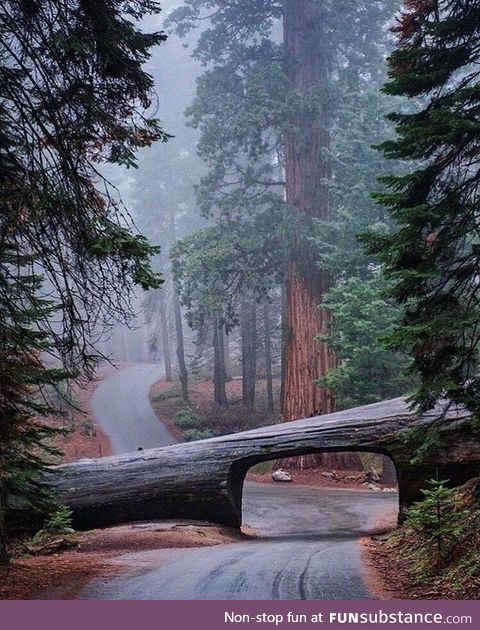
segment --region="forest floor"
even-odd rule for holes
[[[214,394],[214,388],[213,381],[205,379],[190,380],[189,385],[189,394],[190,400],[187,404],[182,398],[179,384],[160,381],[153,385],[150,394],[150,401],[159,418],[179,441],[184,441],[184,432],[175,423],[175,417],[178,413],[189,409],[204,421],[204,427],[216,435],[227,434],[273,424],[280,421],[279,409],[275,414],[268,412],[266,398],[266,380],[259,380],[257,384],[255,412],[246,412],[242,405],[242,379],[234,378],[226,384],[226,390],[228,401],[228,407],[224,408],[213,404]],[[274,380],[274,399],[278,400],[279,396],[280,382],[278,378]]]
[[[70,549],[57,548],[54,553],[46,553],[49,544],[36,546],[31,540],[18,543],[13,550],[13,561],[8,569],[0,569],[0,599],[47,599],[51,598],[70,599],[95,577],[99,576],[106,577],[122,571],[123,564],[112,562],[115,558],[131,552],[175,548],[197,548],[237,542],[242,539],[242,535],[233,530],[208,523],[183,521],[178,520],[146,523],[136,523],[72,534],[62,540],[65,546],[74,546]],[[51,537],[52,550],[56,543],[63,543],[58,537]]]
[[[364,560],[367,567],[372,589],[379,596],[402,599],[455,600],[480,600],[480,506],[478,496],[480,478],[471,480],[458,490],[458,510],[466,509],[469,513],[460,526],[454,543],[450,540],[444,542],[450,545],[448,556],[438,564],[432,545],[428,545],[419,533],[404,525],[384,535],[376,536],[363,540]]]
[[[293,469],[288,470],[292,477],[292,483],[299,485],[330,488],[358,489],[365,490],[367,486],[372,486],[369,489],[375,492],[396,492],[397,488],[385,485],[378,482],[372,483],[369,479],[368,475],[365,471],[349,470],[333,470],[329,467],[319,467],[314,469],[299,470]],[[259,483],[272,484],[280,483],[272,479],[272,472],[275,462],[266,462],[271,466],[266,470],[263,468],[264,464],[253,468],[247,473],[247,480]]]

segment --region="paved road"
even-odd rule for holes
[[[118,561],[129,569],[121,577],[95,581],[80,594],[81,599],[143,600],[190,599],[198,600],[219,599],[223,600],[330,599],[368,599],[373,597],[364,581],[361,555],[358,538],[373,531],[375,521],[394,509],[398,501],[397,495],[342,490],[276,485],[247,484],[244,497],[244,520],[259,537],[243,543],[198,549],[171,549],[136,553],[121,557]]]
[[[158,420],[149,402],[149,390],[154,383],[163,377],[165,368],[160,364],[140,364],[119,370],[106,379],[95,389],[92,399],[92,407],[94,416],[109,438],[112,446],[113,455],[136,450],[140,447],[145,448],[150,448],[167,445],[177,441],[171,434]]]
[[[363,599],[373,597],[363,579],[363,569],[358,539],[374,530],[376,523],[396,508],[399,499],[396,494],[330,489],[320,489],[290,484],[267,485],[246,483],[244,494],[243,521],[258,537],[241,543],[200,549],[170,549],[132,553],[117,559],[124,568],[120,577],[95,580],[78,595],[80,599],[145,600],[176,599],[233,599]],[[150,385],[163,375],[160,365],[138,365],[120,371],[104,381],[96,390],[93,401],[93,409],[97,419],[110,437],[115,453],[171,443],[174,439],[158,420],[150,407],[148,396]]]

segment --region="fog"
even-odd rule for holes
[[[162,248],[152,263],[165,279],[161,289],[146,292],[136,290],[132,305],[135,315],[127,325],[118,324],[104,332],[96,349],[115,363],[154,362],[165,364],[167,380],[177,380],[183,359],[188,376],[215,380],[215,403],[228,404],[224,385],[234,378],[242,380],[244,405],[253,410],[256,386],[266,390],[268,414],[279,414],[286,381],[296,378],[287,374],[286,353],[299,350],[298,343],[312,346],[298,361],[317,365],[310,370],[314,377],[334,381],[339,352],[341,363],[349,361],[348,350],[339,347],[350,331],[331,332],[332,313],[349,307],[344,292],[365,282],[375,291],[380,291],[374,268],[357,241],[357,234],[368,229],[389,230],[391,225],[369,196],[377,187],[377,177],[390,167],[370,146],[392,134],[384,117],[389,105],[379,91],[386,76],[385,57],[393,41],[388,29],[397,7],[395,2],[376,2],[377,13],[363,5],[358,7],[358,22],[342,24],[342,9],[325,3],[315,8],[316,32],[303,32],[304,44],[292,44],[295,28],[304,28],[293,12],[290,25],[277,9],[261,1],[248,3],[259,12],[257,22],[248,12],[193,2],[163,2],[161,15],[143,19],[142,30],[168,30],[168,41],[154,49],[144,68],[154,77],[156,96],[151,109],[171,138],[139,151],[138,168],[107,167],[103,170],[129,212],[137,231]],[[382,391],[356,391],[343,373],[339,389],[342,404],[369,402],[400,391],[407,385],[395,373]],[[306,290],[316,312],[301,311],[299,323],[292,320],[295,297],[288,279],[294,265],[308,280]],[[329,391],[317,387],[306,407],[318,411],[331,411]],[[296,68],[285,64],[285,49],[297,45]],[[290,330],[300,327],[297,345],[287,349]],[[321,336],[331,335],[328,348],[314,341]],[[331,309],[318,313],[320,303],[331,300]],[[182,336],[182,359],[178,358],[178,335]],[[366,41],[365,32],[375,36],[376,41]],[[292,92],[289,81],[297,85]]]

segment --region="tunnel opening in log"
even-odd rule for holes
[[[264,458],[257,462],[251,461],[235,462],[230,475],[230,490],[241,518],[242,529],[247,533],[270,537],[300,535],[345,536],[352,535],[363,535],[396,525],[399,513],[399,500],[398,481],[396,465],[388,454],[370,451],[339,451],[335,450],[321,451],[316,450],[282,459]]]

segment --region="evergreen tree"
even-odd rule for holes
[[[39,325],[56,310],[50,302],[37,296],[41,283],[41,278],[33,272],[33,259],[29,256],[19,254],[16,248],[3,243],[0,248],[0,511],[0,529],[4,537],[0,541],[1,561],[7,563],[5,520],[15,511],[18,528],[19,514],[25,519],[26,513],[30,523],[42,523],[39,514],[48,513],[54,505],[54,498],[39,484],[40,472],[45,457],[51,458],[59,453],[49,443],[55,432],[42,422],[41,417],[55,411],[42,399],[42,389],[49,385],[55,385],[67,377],[68,373],[61,369],[46,368],[43,363],[45,354],[53,350],[48,334],[39,329]]]
[[[407,525],[420,534],[421,543],[427,555],[427,559],[434,558],[436,568],[441,569],[451,550],[458,541],[458,536],[462,528],[462,524],[468,515],[468,511],[459,509],[457,503],[457,489],[447,487],[448,480],[431,479],[427,488],[421,490],[424,496],[423,500],[414,504],[409,512]]]
[[[346,84],[343,101],[339,108],[331,152],[335,176],[331,186],[332,194],[331,220],[317,222],[313,238],[318,252],[319,264],[330,271],[335,285],[325,297],[324,306],[332,312],[334,325],[324,340],[333,346],[339,361],[338,367],[327,374],[322,382],[336,392],[338,407],[343,408],[372,403],[406,394],[413,389],[414,377],[403,374],[409,364],[403,354],[387,347],[383,339],[393,330],[401,315],[401,310],[392,300],[385,297],[388,284],[380,275],[378,259],[365,253],[357,236],[371,229],[380,234],[390,234],[394,228],[393,221],[384,208],[372,199],[371,192],[376,186],[379,175],[388,173],[392,164],[374,146],[387,136],[392,136],[392,124],[384,118],[392,101],[379,92],[385,75],[379,70],[376,80],[366,84],[350,79]]]
[[[382,144],[383,151],[388,158],[410,161],[414,172],[382,178],[389,190],[377,196],[399,227],[392,235],[371,235],[366,239],[370,253],[379,256],[392,283],[390,294],[404,309],[403,317],[390,339],[390,345],[411,355],[414,369],[420,373],[421,385],[412,399],[420,411],[431,409],[441,397],[464,405],[476,414],[480,411],[478,349],[480,339],[478,270],[480,263],[478,243],[479,229],[478,215],[480,170],[478,160],[478,142],[480,126],[480,87],[477,68],[480,56],[480,2],[457,0],[409,0],[395,30],[398,36],[398,47],[390,58],[390,79],[385,88],[386,94],[406,96],[418,102],[414,113],[397,112],[389,117],[397,124],[397,137]]]
[[[10,0],[0,6],[0,68],[1,200],[0,239],[24,252],[34,255],[45,276],[50,293],[63,307],[57,326],[50,328],[58,350],[74,368],[92,354],[89,335],[98,323],[105,323],[124,316],[133,283],[147,287],[160,283],[148,266],[155,251],[143,237],[135,233],[116,193],[99,171],[99,164],[106,163],[134,166],[136,150],[166,136],[157,120],[145,114],[152,102],[153,80],[142,68],[151,48],[165,39],[162,33],[147,34],[140,31],[134,22],[159,7],[147,0],[83,2],[51,0],[45,3]]]
[[[147,288],[160,286],[161,278],[150,269],[150,258],[158,251],[133,229],[117,195],[99,171],[99,163],[135,166],[135,150],[167,137],[157,120],[146,115],[152,101],[153,80],[142,68],[151,48],[166,39],[162,33],[143,34],[136,25],[144,15],[160,10],[151,0],[42,1],[8,0],[0,5],[0,341],[1,369],[0,432],[0,559],[7,562],[5,515],[33,501],[40,509],[45,497],[35,486],[44,455],[49,432],[39,418],[50,410],[38,398],[43,386],[55,384],[66,375],[65,371],[45,368],[43,362],[48,351],[68,369],[68,374],[92,370],[96,353],[91,341],[98,326],[127,316],[132,284]],[[40,273],[46,277],[42,287]]]
[[[358,246],[356,234],[376,224],[391,229],[382,209],[376,207],[368,195],[379,172],[385,172],[385,161],[368,146],[380,138],[387,127],[380,114],[385,105],[376,93],[382,80],[381,69],[386,46],[383,28],[397,3],[389,2],[364,3],[307,1],[303,2],[207,3],[200,0],[189,0],[174,16],[181,34],[203,24],[194,55],[207,66],[199,80],[196,97],[188,112],[192,124],[201,130],[199,153],[210,169],[197,188],[200,211],[219,226],[217,233],[254,225],[253,237],[260,243],[258,226],[283,235],[274,265],[283,275],[279,283],[298,287],[298,292],[289,290],[290,314],[286,324],[290,367],[284,371],[288,386],[284,387],[285,419],[332,410],[333,390],[315,384],[337,364],[326,338],[330,330],[329,310],[319,308],[330,287],[354,274],[364,278],[372,276],[371,263]],[[266,285],[277,277],[262,277],[258,272],[258,281]],[[299,42],[294,55],[291,38],[295,32]],[[244,250],[238,248],[238,260],[244,259]],[[233,291],[238,284],[223,282]],[[230,267],[219,265],[224,276]],[[356,16],[345,23],[345,13]],[[288,205],[283,199],[287,190]]]
[[[401,315],[399,307],[383,296],[386,290],[385,281],[378,272],[366,279],[358,276],[353,276],[330,291],[325,300],[325,306],[332,311],[335,323],[333,331],[326,339],[334,348],[339,358],[339,367],[327,374],[325,378],[326,385],[336,391],[339,408],[346,408],[369,404],[393,398],[411,391],[414,380],[404,374],[408,363],[399,352],[393,352],[382,343],[382,337],[390,333]]]

